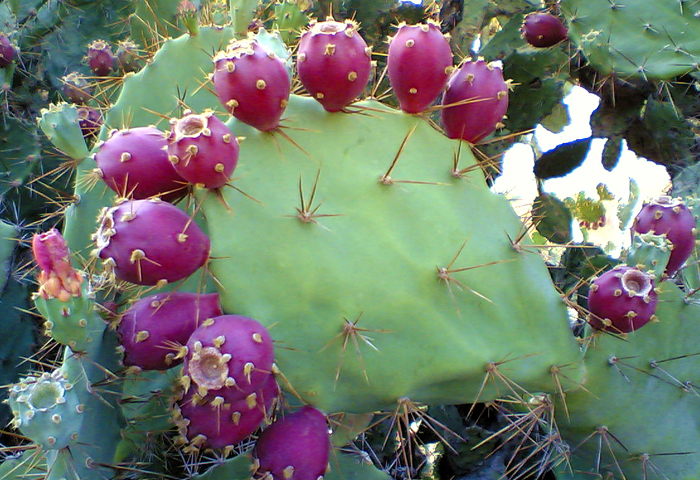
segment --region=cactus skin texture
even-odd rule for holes
[[[445,86],[453,69],[452,53],[449,42],[440,31],[439,25],[431,22],[418,25],[400,25],[396,35],[392,38],[389,46],[387,64],[390,83],[402,110],[408,113],[419,113],[423,111],[435,101]]]
[[[196,223],[192,222],[186,213],[174,206],[158,199],[148,200],[121,201],[117,206],[104,209],[101,214],[99,227],[94,236],[97,247],[93,254],[102,259],[106,271],[119,279],[142,285],[154,285],[165,282],[169,283],[186,278],[203,265],[208,258],[210,242],[207,236]],[[157,231],[157,237],[152,236]]]
[[[671,197],[663,196],[646,203],[635,218],[632,227],[632,231],[640,234],[651,233],[658,235],[665,235],[672,246],[670,257],[666,266],[665,275],[672,276],[679,270],[694,251],[697,231],[695,216],[683,203],[680,199],[672,199]]]
[[[329,112],[341,111],[359,96],[367,85],[371,69],[371,51],[357,30],[357,26],[352,21],[340,22],[330,20],[311,24],[310,28],[303,33],[299,43],[297,67],[300,80],[308,92]]]
[[[98,168],[97,172],[111,190],[122,196],[139,200],[154,196],[160,196],[168,202],[183,195],[186,182],[173,167],[165,150],[167,143],[162,131],[152,126],[120,130],[112,130],[107,140],[101,144],[94,157]]]
[[[551,47],[567,39],[568,31],[559,18],[547,12],[538,12],[527,15],[524,19],[521,29],[523,36],[528,43],[534,47],[543,48]]]
[[[268,50],[255,40],[248,39],[233,42],[224,50],[219,52],[214,58],[215,70],[211,78],[219,100],[229,113],[241,121],[261,131],[270,131],[278,126],[289,99],[291,84],[291,80],[283,63],[276,54]]]
[[[212,189],[224,186],[228,181],[238,162],[239,148],[238,142],[226,125],[214,115],[213,111],[209,110],[199,115],[187,111],[181,119],[171,119],[171,132],[167,142],[167,148],[168,158],[173,165],[177,173],[190,183],[206,188]]]
[[[253,479],[269,479],[271,474],[272,480],[286,480],[292,478],[296,480],[317,480],[325,474],[328,463],[331,443],[328,432],[325,415],[313,407],[306,405],[300,409],[277,420],[262,433],[258,439],[253,450],[254,461],[253,466]]]
[[[184,355],[179,355],[178,346],[184,346],[194,330],[205,320],[222,314],[216,293],[202,295],[186,292],[172,292],[151,295],[138,300],[124,313],[120,317],[117,329],[124,354],[123,363],[128,366],[135,366],[144,370],[165,370],[180,364]]]
[[[589,324],[594,328],[617,333],[629,333],[642,327],[654,318],[658,299],[658,295],[655,290],[655,283],[654,276],[635,267],[623,266],[618,266],[603,274],[594,281],[591,286],[588,301],[588,307],[591,313],[588,320]]]
[[[75,106],[63,102],[58,104],[52,104],[47,108],[41,110],[41,117],[38,121],[39,126],[50,141],[62,152],[74,160],[81,160],[89,154],[84,138],[82,127],[80,121],[79,108]]]
[[[441,114],[442,122],[448,137],[455,139],[460,138],[474,144],[492,133],[503,118],[508,108],[508,86],[504,80],[502,69],[482,60],[464,62],[458,69],[453,72],[448,82],[442,101],[443,106],[452,105],[442,109]],[[453,105],[458,102],[467,102],[459,105]]]

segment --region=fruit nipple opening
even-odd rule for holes
[[[46,382],[42,382],[35,386],[34,389],[29,398],[29,402],[34,409],[43,411],[48,409],[59,403],[60,399],[63,397],[64,389],[58,384]]]
[[[629,293],[633,294],[635,296],[645,296],[652,290],[651,276],[639,270],[628,270],[623,275],[621,280],[623,288]]]
[[[229,370],[227,360],[216,347],[206,347],[195,354],[189,363],[189,370],[192,380],[199,386],[208,389],[219,389],[223,387],[228,376]]]
[[[322,22],[316,25],[316,29],[315,27],[314,30],[320,33],[337,33],[342,31],[346,29],[346,24],[340,22],[326,21],[327,22]]]
[[[180,119],[175,126],[175,131],[178,138],[187,137],[198,137],[207,126],[208,122],[205,116],[192,114]]]

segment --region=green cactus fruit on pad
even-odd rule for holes
[[[700,42],[698,38],[700,23],[698,6],[692,2],[650,2],[646,0],[562,0],[561,9],[569,24],[569,36],[581,49],[590,63],[604,75],[613,73],[665,80],[697,69],[700,58]]]
[[[278,366],[304,400],[327,411],[368,411],[391,407],[401,396],[428,403],[459,403],[492,398],[507,391],[500,374],[527,388],[552,388],[551,366],[575,363],[577,349],[568,329],[564,305],[552,285],[544,264],[537,254],[515,252],[506,232],[514,239],[521,225],[506,199],[488,191],[479,167],[460,178],[451,174],[459,143],[447,139],[421,119],[385,108],[376,101],[365,102],[369,115],[324,112],[311,98],[292,97],[286,114],[289,127],[303,126],[303,130],[286,130],[298,147],[276,134],[262,134],[231,120],[232,130],[245,135],[235,187],[222,190],[227,206],[214,195],[206,195],[203,206],[212,242],[211,271],[224,288],[219,289],[224,310],[250,316],[271,327]],[[462,148],[459,168],[475,165],[475,159]],[[482,388],[489,363],[500,364]]]
[[[562,479],[585,478],[625,478],[629,480],[660,478],[679,480],[694,480],[700,477],[700,455],[697,448],[700,443],[700,410],[697,332],[700,309],[698,305],[684,301],[684,293],[668,281],[661,283],[657,313],[658,322],[652,322],[623,338],[600,333],[592,339],[585,353],[587,379],[582,389],[566,393],[566,407],[557,399],[558,424],[562,438],[571,446],[570,471]]]

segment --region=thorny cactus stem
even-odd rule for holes
[[[41,271],[37,277],[39,285],[38,295],[40,295],[45,299],[56,298],[62,302],[67,302],[72,297],[80,297],[83,276],[72,267],[70,260],[70,253],[67,243],[58,230],[54,228],[47,232],[35,235],[32,242],[33,255]]]

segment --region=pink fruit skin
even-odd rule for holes
[[[124,202],[115,207],[103,210],[99,217],[100,226],[93,236],[97,246],[97,254],[104,262],[105,268],[112,271],[116,278],[139,285],[155,285],[163,281],[172,282],[188,277],[207,261],[210,248],[209,238],[185,212],[170,204],[159,200],[135,200]]]
[[[238,315],[222,315],[200,325],[192,334],[187,343],[188,352],[183,369],[183,375],[191,376],[193,389],[204,388],[214,393],[224,388],[226,378],[232,378],[236,386],[231,386],[230,392],[237,392],[238,400],[261,388],[271,372],[274,359],[274,347],[268,330],[256,320]],[[203,368],[198,366],[195,360],[198,354],[197,342],[199,343],[201,351],[211,356],[210,348],[216,350],[216,357],[228,354],[230,358],[227,363],[227,370],[223,370],[221,377],[211,381],[208,386],[199,380],[204,377],[198,372],[204,372]],[[212,379],[211,372],[205,375],[208,381]],[[236,401],[235,397],[227,396],[228,401]],[[201,365],[211,365],[206,360],[202,360]],[[252,369],[246,373],[246,364]]]
[[[176,408],[180,410],[175,416],[181,434],[189,441],[199,448],[209,448],[218,449],[234,445],[248,437],[255,432],[263,421],[268,418],[272,410],[273,404],[279,393],[279,389],[274,375],[268,375],[262,388],[249,397],[231,403],[223,397],[217,398],[218,392],[213,392],[202,398],[197,395],[196,390],[191,388],[178,402]],[[195,440],[199,435],[203,435],[207,439]]]
[[[641,234],[650,232],[656,235],[666,235],[668,239],[673,245],[668,263],[664,274],[670,277],[676,273],[690,256],[695,248],[696,236],[696,219],[690,210],[682,203],[669,197],[660,197],[649,203],[645,204],[633,222],[632,231]]]
[[[16,52],[9,39],[6,35],[0,33],[0,68],[4,68],[9,66],[13,61],[15,57]]]
[[[523,36],[528,43],[534,47],[543,48],[551,47],[566,39],[568,35],[567,29],[559,18],[549,13],[531,13],[525,17],[521,30]]]
[[[442,105],[448,105],[469,99],[474,101],[460,105],[441,109],[442,122],[447,136],[452,139],[460,138],[471,143],[475,143],[492,133],[507,111],[508,105],[508,87],[503,78],[503,74],[500,68],[491,66],[482,60],[465,62],[451,75],[442,101]]]
[[[108,140],[101,144],[94,158],[106,184],[119,195],[126,196],[139,200],[159,195],[166,201],[172,201],[184,195],[186,191],[186,181],[178,174],[169,160],[166,150],[167,141],[162,131],[152,126],[112,131]]]
[[[95,75],[100,76],[108,76],[113,68],[115,62],[115,58],[110,46],[105,42],[101,40],[96,40],[90,44],[88,48],[87,59],[88,66]]]
[[[192,333],[204,319],[218,316],[222,314],[217,293],[207,294],[199,294],[184,292],[170,292],[152,295],[139,299],[123,314],[117,328],[121,344],[124,349],[123,365],[139,367],[143,370],[165,370],[182,363],[183,358],[175,358],[177,345],[184,346]]]
[[[388,52],[388,76],[393,90],[399,101],[401,109],[408,113],[419,113],[423,111],[434,102],[447,83],[452,67],[452,52],[448,41],[442,34],[438,26],[432,23],[418,25],[402,25],[391,41]]]
[[[101,114],[97,109],[84,106],[77,109],[79,124],[84,137],[89,137],[96,136],[99,132],[99,130],[103,123]]]
[[[239,151],[239,145],[237,139],[223,122],[210,111],[201,115],[189,114],[182,118],[171,121],[171,133],[168,139],[167,153],[170,161],[179,175],[192,184],[199,185],[209,189],[214,189],[226,185],[238,163]],[[204,125],[194,134],[187,134],[187,125]],[[204,129],[208,129],[208,133],[204,134]]]
[[[624,266],[618,266],[597,278],[591,286],[588,299],[588,308],[590,312],[589,323],[594,329],[605,330],[615,333],[629,333],[642,327],[653,318],[657,306],[658,296],[654,289],[655,285],[653,275],[644,273],[634,267]],[[644,280],[636,283],[647,286],[630,296],[623,280],[631,272],[631,280],[642,279]],[[608,319],[611,324],[606,326],[603,319]],[[634,315],[629,314],[634,311]]]
[[[302,85],[329,112],[341,111],[360,95],[368,83],[371,70],[370,50],[352,22],[348,21],[344,23],[332,21],[315,23],[310,29],[303,34],[299,43],[297,68]]]
[[[271,473],[273,480],[286,480],[290,478],[297,480],[316,480],[325,474],[328,462],[330,450],[330,440],[325,415],[313,407],[306,405],[296,412],[289,414],[278,420],[262,432],[256,443],[253,452],[253,456],[256,460],[257,469],[254,474],[254,478],[261,479]],[[293,476],[285,475],[285,472],[293,472]]]
[[[218,53],[214,58],[215,70],[211,78],[216,93],[221,103],[229,113],[239,120],[261,131],[269,131],[277,128],[288,101],[291,91],[291,80],[284,64],[281,59],[254,40],[240,40],[229,45],[226,50]]]

